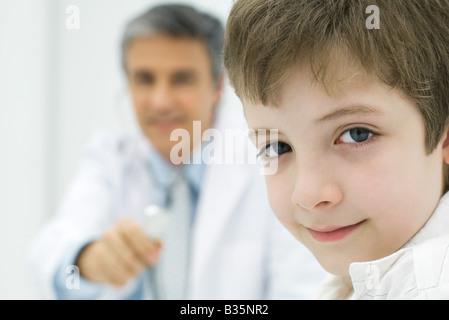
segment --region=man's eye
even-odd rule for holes
[[[362,128],[354,128],[349,130],[348,130],[342,134],[337,143],[349,143],[347,144],[356,143],[360,143],[364,142],[373,136],[372,132],[366,129]]]
[[[150,84],[154,82],[154,76],[148,73],[142,72],[140,72],[135,74],[134,79],[135,83],[141,85]]]
[[[270,143],[261,150],[258,155],[259,158],[272,159],[276,158],[283,154],[292,151],[291,147],[287,144],[282,142],[272,142],[274,143]]]
[[[179,73],[175,75],[174,75],[172,79],[172,83],[176,85],[188,85],[194,83],[196,79],[195,75],[191,73]]]

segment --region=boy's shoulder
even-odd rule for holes
[[[413,252],[413,269],[416,280],[416,289],[418,294],[418,298],[429,299],[449,299],[449,257],[448,253],[449,249],[449,234],[435,238],[432,238],[411,248]]]

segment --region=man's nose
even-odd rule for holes
[[[304,163],[299,169],[299,171],[296,177],[291,199],[294,204],[308,211],[323,210],[334,206],[341,202],[343,198],[343,194],[341,189],[331,174],[328,174],[330,169],[320,168],[319,164],[314,163],[305,167]]]
[[[157,110],[164,110],[173,107],[173,91],[168,83],[157,83],[154,87],[150,89],[149,96],[152,109]]]

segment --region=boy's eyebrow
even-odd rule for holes
[[[253,129],[255,128],[249,128],[248,130],[248,134],[249,138],[256,138],[260,136],[270,136],[270,135],[273,130],[273,134],[278,135],[282,135],[282,131],[281,133],[278,129],[262,128]]]
[[[349,116],[362,114],[383,115],[384,113],[377,108],[367,105],[351,105],[353,106],[349,106],[341,108],[326,115],[315,121],[319,124],[329,121],[338,119],[339,118]]]

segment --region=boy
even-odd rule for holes
[[[323,267],[333,275],[323,286],[319,298],[340,299],[449,299],[449,210],[448,181],[449,145],[448,130],[449,108],[449,1],[397,0],[393,1],[241,0],[235,3],[228,20],[224,57],[230,80],[243,104],[249,127],[256,133],[252,138],[265,162],[277,162],[277,173],[266,177],[269,201],[277,217],[292,234],[309,248]],[[258,129],[277,130],[276,138],[257,136]],[[377,18],[376,28],[368,28],[367,19]],[[368,8],[378,8],[378,17],[370,16]]]

